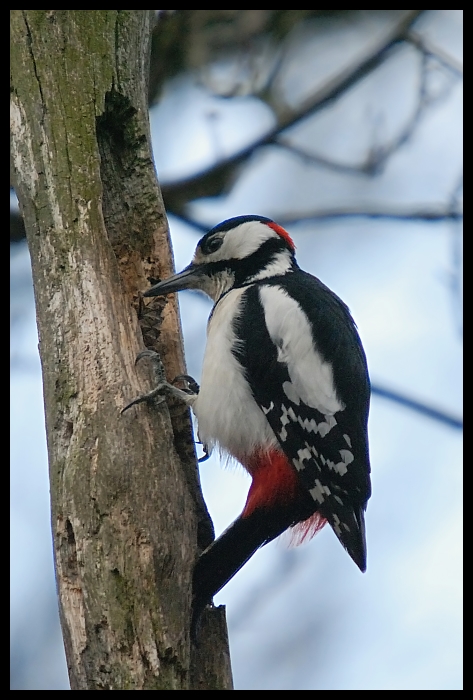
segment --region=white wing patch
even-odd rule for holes
[[[278,361],[286,363],[291,381],[284,384],[283,390],[290,401],[297,406],[301,399],[305,404],[318,410],[327,417],[346,408],[336,395],[331,364],[324,361],[314,344],[312,330],[307,317],[297,302],[280,287],[265,285],[259,289],[260,298],[264,311],[266,324],[271,338],[278,350]]]
[[[284,392],[289,400],[293,403],[298,406],[300,403],[300,399],[293,384],[290,382],[284,382],[282,387]],[[279,361],[284,361],[278,357]]]
[[[333,528],[336,534],[339,536],[343,533],[342,532],[340,525],[341,523],[340,519],[336,513],[332,513],[333,523]],[[338,499],[336,500],[340,500],[337,496],[334,497]],[[341,501],[339,502],[342,503]]]
[[[286,408],[285,404],[281,404],[281,410],[280,423],[283,427],[285,436],[287,435],[285,427],[291,420],[298,423],[308,433],[312,432],[316,434],[318,433],[321,437],[325,437],[336,424],[337,426],[337,421],[333,415],[324,415],[325,419],[318,424],[314,418],[310,419],[303,419],[299,414],[298,416],[292,407]],[[269,410],[264,412],[266,413],[270,411]],[[300,404],[298,400],[297,405]]]
[[[318,452],[313,448],[309,448],[306,442],[306,448],[298,450],[298,458],[291,460],[298,471],[304,470],[306,466],[304,463],[305,460],[310,460],[314,456],[314,452],[316,457]]]
[[[339,450],[342,459],[339,463],[335,463],[329,460],[326,461],[327,466],[342,476],[347,473],[348,469],[347,470],[348,465],[354,461],[354,457],[353,453],[348,450]]]
[[[325,501],[326,496],[332,495],[328,486],[324,486],[320,481],[321,480],[316,479],[314,488],[310,489],[309,492],[312,496],[314,500],[321,504]]]

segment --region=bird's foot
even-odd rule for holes
[[[138,354],[134,364],[144,358],[148,358],[152,360],[154,366],[155,378],[157,383],[156,387],[149,392],[137,397],[123,408],[121,413],[123,413],[133,406],[143,402],[152,403],[155,407],[165,402],[165,395],[174,397],[190,406],[194,402],[197,397],[199,386],[192,377],[185,375],[180,375],[174,379],[171,383],[167,382],[165,378],[164,368],[158,353],[152,350],[144,350]],[[185,381],[188,387],[184,391],[178,388],[173,384],[180,380]]]

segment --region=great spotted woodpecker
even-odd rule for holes
[[[208,323],[208,335],[199,393],[188,393],[164,382],[158,390],[172,392],[191,406],[197,419],[199,437],[208,451],[215,447],[239,461],[253,478],[242,514],[198,559],[194,573],[194,623],[204,607],[258,549],[291,527],[299,539],[312,535],[328,521],[335,534],[361,571],[367,569],[364,514],[371,491],[367,428],[370,394],[370,385],[365,355],[356,327],[347,306],[317,278],[300,269],[295,259],[295,246],[288,232],[271,220],[260,216],[241,216],[227,220],[210,230],[199,242],[189,267],[145,291],[146,298],[187,289],[201,290],[215,301]]]

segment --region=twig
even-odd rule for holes
[[[429,96],[427,85],[429,55],[423,52],[423,61],[421,79],[419,87],[417,107],[405,126],[396,138],[385,145],[370,149],[365,160],[357,165],[350,165],[336,162],[319,155],[308,153],[301,148],[293,144],[282,136],[277,137],[274,142],[297,156],[307,163],[323,167],[335,171],[353,175],[367,174],[373,176],[380,172],[391,155],[397,151],[412,137],[427,109],[434,100]],[[445,97],[445,92],[441,97]]]
[[[278,216],[278,223],[284,226],[293,226],[302,222],[332,220],[332,219],[349,218],[386,219],[392,220],[411,221],[457,221],[463,218],[462,213],[456,208],[449,208],[435,207],[423,209],[418,209],[394,210],[387,208],[383,210],[382,206],[371,210],[366,207],[348,207],[346,208],[340,207],[303,214],[291,215],[289,214]]]
[[[459,78],[463,78],[463,65],[453,57],[427,38],[422,36],[414,30],[411,29],[406,35],[406,41],[410,42],[423,53],[427,56],[432,57],[439,61],[442,65],[455,74]]]
[[[371,390],[373,394],[389,400],[415,411],[427,417],[440,422],[453,428],[463,430],[463,420],[459,417],[448,413],[440,409],[435,408],[426,404],[408,397],[399,393],[378,385],[372,385]]]
[[[351,165],[337,162],[316,154],[307,152],[301,148],[285,140],[284,137],[279,137],[274,141],[277,145],[295,155],[307,164],[320,166],[332,171],[345,173],[350,175],[371,174],[372,168],[372,158],[368,158],[365,162],[357,165]]]
[[[175,212],[182,211],[186,203],[191,199],[213,195],[221,191],[225,183],[236,167],[248,159],[257,148],[276,142],[282,131],[296,124],[324,107],[361,79],[386,59],[392,49],[398,42],[402,41],[414,22],[424,10],[412,10],[391,28],[371,53],[348,67],[326,83],[300,105],[297,109],[280,116],[277,125],[264,136],[258,139],[240,151],[196,174],[178,182],[165,184],[162,187],[163,196],[167,206]]]
[[[277,216],[277,222],[283,226],[294,226],[304,222],[332,220],[336,219],[355,218],[380,219],[406,221],[424,221],[428,222],[443,221],[461,221],[463,217],[462,213],[456,207],[449,209],[444,208],[418,209],[408,209],[404,211],[378,208],[371,210],[365,207],[358,209],[352,206],[345,209],[339,207],[335,209],[324,210],[302,214],[285,214]],[[187,216],[168,209],[168,214],[185,224],[195,229],[200,233],[205,233],[217,223],[206,224]]]

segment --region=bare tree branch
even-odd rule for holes
[[[348,174],[365,174],[373,176],[379,173],[384,167],[388,159],[412,138],[427,109],[433,102],[448,95],[447,89],[434,98],[428,92],[428,61],[430,56],[423,52],[423,61],[421,77],[418,92],[418,100],[416,109],[399,134],[389,143],[383,146],[374,146],[368,150],[368,154],[365,160],[356,165],[351,165],[334,161],[317,154],[309,153],[299,147],[294,145],[282,136],[277,137],[274,142],[298,156],[307,163],[324,167],[331,170]],[[453,80],[449,87],[453,87]]]
[[[180,214],[189,200],[201,197],[214,196],[222,192],[234,173],[237,166],[241,166],[259,147],[277,142],[281,133],[324,107],[364,77],[387,58],[392,48],[401,41],[423,10],[411,10],[388,30],[383,38],[369,54],[362,57],[358,62],[346,68],[316,91],[295,110],[288,110],[284,115],[280,115],[277,125],[261,138],[256,140],[240,151],[194,175],[174,183],[169,183],[162,186],[163,195],[168,211]]]
[[[436,420],[450,427],[461,430],[463,429],[463,420],[458,416],[453,415],[446,412],[413,399],[394,391],[378,385],[371,385],[372,394],[382,397],[408,408],[434,420]]]
[[[380,207],[370,209],[366,207],[357,208],[352,206],[345,208],[341,207],[302,214],[288,213],[277,216],[278,223],[283,226],[294,226],[303,222],[314,222],[338,219],[355,218],[378,219],[389,220],[430,222],[451,221],[459,221],[463,220],[463,214],[455,207],[450,208],[432,205],[432,207],[423,209],[407,208],[403,211],[399,209],[397,211],[388,207],[384,209]],[[202,233],[207,232],[215,223],[205,224],[186,215],[170,212],[174,218]]]
[[[384,209],[380,206],[371,210],[367,207],[361,207],[358,209],[355,207],[340,208],[299,215],[292,215],[288,214],[278,217],[278,222],[282,225],[294,225],[301,222],[314,221],[319,221],[344,218],[360,218],[401,220],[410,221],[444,221],[448,220],[457,221],[462,219],[463,214],[455,209],[450,209],[446,207],[432,205],[432,207],[423,209],[407,208],[403,211],[399,209],[397,211],[389,208]]]
[[[323,167],[326,169],[350,175],[373,174],[373,161],[371,154],[364,163],[360,163],[356,165],[351,165],[334,161],[314,153],[309,153],[300,147],[293,144],[282,137],[279,137],[274,140],[277,145],[300,158],[305,164]]]
[[[462,78],[463,76],[463,65],[440,47],[427,38],[422,36],[414,30],[410,29],[406,36],[406,40],[415,46],[427,56],[432,57],[439,61],[443,66],[454,73],[457,77]]]

